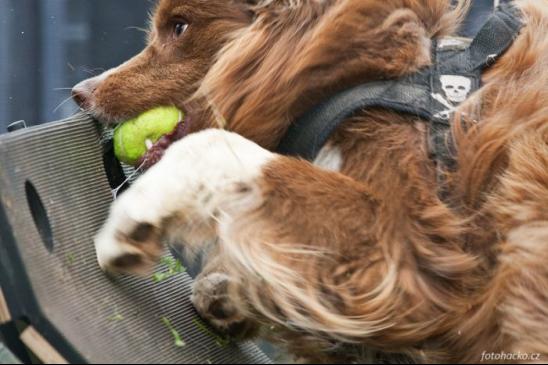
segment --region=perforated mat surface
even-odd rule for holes
[[[92,239],[106,217],[112,198],[111,190],[103,165],[103,150],[99,140],[98,126],[91,120],[81,116],[72,119],[0,136],[0,230],[0,283],[10,298],[9,302],[14,316],[26,318],[71,362],[82,361],[96,363],[266,363],[271,361],[252,343],[223,345],[211,334],[196,325],[197,316],[189,301],[192,280],[185,272],[160,283],[154,283],[151,279],[127,277],[109,278],[101,272],[96,262]],[[171,332],[162,321],[162,317],[168,318],[186,344],[180,348],[176,346]]]

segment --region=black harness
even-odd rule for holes
[[[480,87],[482,71],[493,63],[512,43],[517,36],[522,26],[519,10],[506,2],[499,6],[472,40],[460,38],[446,38],[432,41],[432,65],[402,79],[369,82],[338,93],[307,112],[292,124],[278,147],[278,153],[297,156],[313,161],[332,134],[341,123],[365,108],[380,107],[402,113],[412,114],[429,122],[429,153],[439,166],[449,167],[454,164],[452,150],[447,142],[450,129],[450,122],[453,110],[469,95]]]

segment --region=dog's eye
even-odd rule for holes
[[[176,22],[174,26],[174,32],[176,37],[178,37],[182,35],[187,29],[188,28],[188,24],[184,22]]]

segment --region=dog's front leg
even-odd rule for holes
[[[259,201],[255,199],[258,188],[256,182],[260,177],[262,166],[276,156],[236,134],[221,130],[212,129],[191,135],[171,146],[161,161],[136,181],[134,185],[113,203],[108,220],[96,237],[95,241],[99,265],[105,270],[139,273],[144,273],[151,269],[156,260],[163,250],[161,241],[184,238],[187,244],[195,247],[208,240],[216,237],[216,222],[232,209],[252,209]]]

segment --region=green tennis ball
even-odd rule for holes
[[[115,156],[121,161],[130,165],[135,165],[139,160],[147,151],[147,144],[155,143],[164,135],[171,133],[182,119],[184,115],[178,108],[172,106],[168,107],[158,107],[145,112],[134,118],[124,122],[115,129],[113,139]]]

